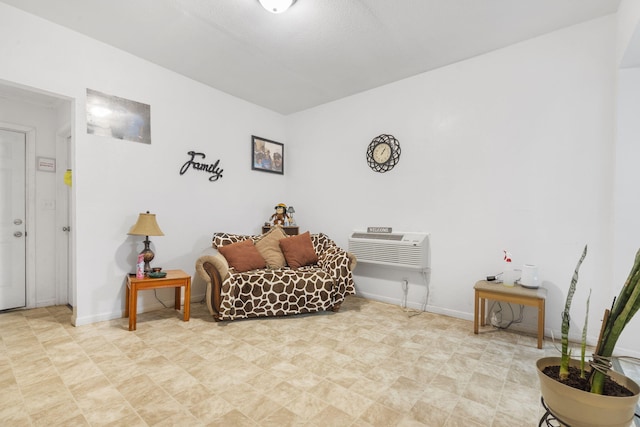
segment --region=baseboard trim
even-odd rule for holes
[[[422,303],[407,301],[407,308],[415,310],[428,312],[471,321],[473,320],[473,314],[461,312],[459,311],[446,309],[439,307],[428,305],[425,307]],[[357,296],[368,299],[395,305],[402,307],[402,301],[397,298],[392,298],[380,295],[358,291]]]
[[[82,326],[94,323],[116,319],[124,317],[124,309],[117,312],[112,312],[82,317],[72,317],[72,326]],[[146,304],[142,307],[138,309],[137,314],[163,309],[166,308],[161,304],[163,303],[168,307],[173,307],[174,303],[173,298],[166,300],[161,300],[162,303],[154,299],[152,302]],[[206,294],[200,294],[198,295],[192,295],[190,299],[191,304],[203,302]]]

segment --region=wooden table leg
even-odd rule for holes
[[[129,281],[126,285],[126,291],[125,308],[124,317],[128,317],[129,315],[129,304],[130,294],[130,285]]]
[[[181,286],[176,286],[175,289],[175,299],[174,306],[175,310],[180,310],[181,304]]]
[[[191,279],[190,276],[187,280],[187,283],[185,287],[184,304],[184,321],[189,321],[190,317],[190,306],[191,284]]]
[[[475,291],[474,300],[474,334],[478,334],[478,319],[480,306],[479,301],[479,295],[478,291]]]
[[[541,298],[538,302],[538,349],[542,349],[544,334],[545,312],[545,300]]]
[[[135,284],[132,283],[129,298],[129,331],[136,330],[136,326],[137,302],[137,289]]]

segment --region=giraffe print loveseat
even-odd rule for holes
[[[329,310],[338,311],[346,296],[355,294],[352,272],[356,264],[355,256],[340,248],[325,234],[314,234],[304,233],[310,238],[313,251],[318,258],[299,266],[293,258],[283,259],[279,240],[286,239],[285,244],[306,236],[288,236],[278,227],[273,227],[271,231],[260,236],[217,233],[213,235],[212,247],[206,250],[196,261],[196,280],[203,280],[206,285],[206,301],[210,312],[216,321],[241,319],[245,318],[289,315]],[[240,262],[244,262],[255,253],[253,247],[260,249],[265,261],[265,267],[254,268],[250,265],[239,268],[234,267],[235,260],[222,254],[229,248],[245,246],[239,250]],[[271,252],[266,251],[265,245],[270,245]],[[241,251],[248,251],[246,255]]]

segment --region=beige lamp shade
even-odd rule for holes
[[[156,214],[151,214],[147,211],[146,213],[140,213],[137,221],[127,234],[130,235],[153,236],[164,236],[164,234],[159,227],[156,221]]]

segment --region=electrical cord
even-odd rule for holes
[[[164,308],[169,308],[168,304],[167,306],[161,299],[160,300],[157,294],[157,289],[154,289],[154,295],[157,301],[161,303],[162,304]],[[199,302],[200,304],[204,304],[206,301],[206,296],[204,296]]]
[[[521,323],[523,320],[524,309],[524,305],[519,305],[519,314],[517,319],[513,319],[505,328],[506,328],[510,326],[514,323]],[[512,312],[513,314],[513,310],[512,308]]]
[[[164,303],[158,296],[157,293],[157,289],[154,289],[154,295],[157,301],[161,303],[164,308],[169,308],[169,306]],[[200,304],[204,304],[206,301],[206,296],[199,301]]]
[[[524,305],[519,305],[519,314],[516,319],[512,304],[508,304],[511,311],[511,320],[506,325],[502,325],[502,311],[503,311],[501,302],[497,301],[494,301],[491,306],[489,312],[491,315],[496,314],[496,323],[495,325],[492,318],[491,325],[499,329],[507,329],[513,324],[521,323],[523,321]],[[498,309],[494,312],[494,306],[498,303]]]
[[[422,276],[426,286],[426,290],[425,297],[422,309],[423,312],[426,311],[430,294],[430,279],[429,281],[431,269],[427,269],[429,270],[422,270]]]
[[[168,308],[170,306],[168,306],[158,297],[157,293],[157,289],[154,289],[154,295],[157,301],[161,303],[164,308]]]
[[[406,312],[407,308],[408,288],[408,283],[407,279],[403,279],[402,283],[403,297],[401,302],[401,306]]]
[[[638,365],[640,365],[640,358],[635,357],[631,356],[617,356],[617,359],[624,359],[630,362],[631,363]]]
[[[422,305],[421,310],[407,309],[408,287],[408,279],[403,279],[402,285],[403,291],[403,299],[401,302],[401,306],[406,313],[411,317],[418,315],[426,311],[430,294],[430,282],[429,277],[431,270],[428,268],[421,271],[421,274],[425,283],[426,289],[424,301]]]
[[[403,291],[403,299],[401,303],[404,312],[408,314],[409,318],[420,314],[422,312],[421,311],[410,309],[407,306],[408,292],[408,283],[407,279],[403,279],[402,285]]]

